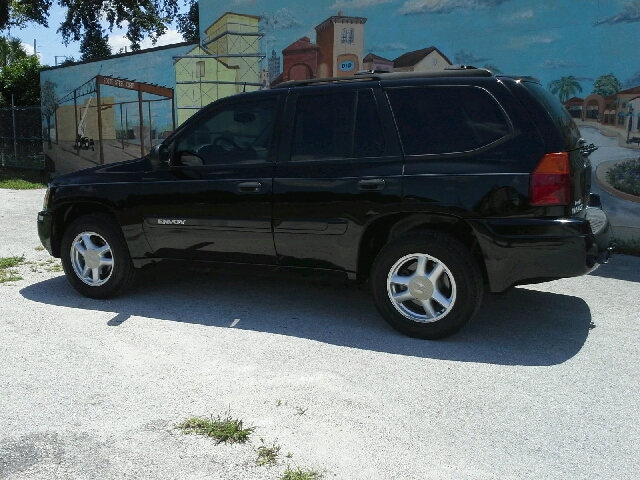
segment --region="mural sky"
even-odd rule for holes
[[[261,24],[265,32],[262,50],[268,52],[275,50],[279,56],[284,48],[302,36],[315,40],[315,26],[325,19],[342,11],[344,15],[366,17],[365,34],[365,54],[371,52],[391,60],[408,51],[435,46],[453,62],[480,66],[493,65],[504,73],[536,76],[545,84],[560,77],[572,75],[578,78],[587,96],[592,91],[594,80],[603,74],[614,73],[624,87],[640,85],[640,50],[637,45],[640,22],[640,0],[351,0],[317,0],[313,2],[302,2],[298,0],[200,0],[200,24],[203,31],[226,11],[264,16]]]

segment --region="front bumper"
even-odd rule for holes
[[[552,219],[515,218],[475,220],[469,222],[474,230],[484,257],[491,292],[501,292],[514,285],[532,283],[587,274],[595,269],[598,265],[607,261],[610,255],[610,225],[607,216],[599,207],[588,207],[583,217]]]
[[[38,234],[42,244],[53,257],[52,241],[51,243],[52,235],[52,228],[53,222],[52,215],[46,211],[38,212],[37,221]]]

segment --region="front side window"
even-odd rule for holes
[[[404,88],[391,89],[387,92],[404,149],[406,155],[442,154],[472,151],[486,146],[510,134],[510,125],[502,109],[493,97],[483,89],[474,87],[454,87],[438,86],[436,87]]]
[[[222,107],[214,111],[210,117],[193,124],[194,128],[178,140],[174,148],[174,163],[178,165],[187,165],[192,166],[249,163],[261,163],[267,161],[269,148],[271,140],[276,109],[276,98],[246,101]]]

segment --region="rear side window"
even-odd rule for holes
[[[334,92],[323,94],[305,95],[298,98],[296,105],[291,161],[332,160],[379,157],[383,155],[385,148],[385,141],[378,110],[372,90],[364,90],[357,92]]]
[[[442,154],[472,151],[486,146],[510,134],[510,125],[502,109],[495,99],[485,90],[475,87],[441,87],[424,87],[389,89],[387,93],[406,155]]]

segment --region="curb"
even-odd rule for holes
[[[613,161],[601,162],[596,168],[595,173],[595,179],[598,186],[615,197],[636,203],[640,203],[640,196],[637,196],[622,192],[617,190],[607,183],[606,178],[606,174],[610,168],[620,163],[627,161],[628,160],[617,160]]]

